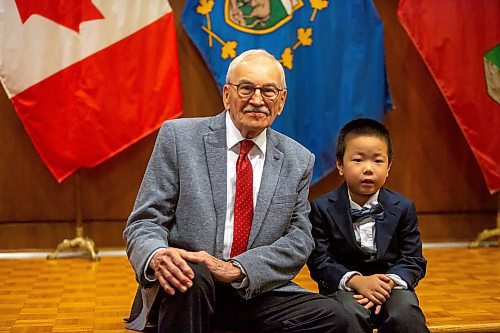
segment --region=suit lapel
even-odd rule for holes
[[[344,182],[339,189],[335,191],[329,199],[333,203],[327,210],[335,224],[336,224],[343,236],[352,247],[359,249],[359,247],[356,241],[354,231],[351,220],[350,213],[349,200],[347,190],[347,186],[345,182]]]
[[[267,129],[267,142],[266,153],[262,176],[253,219],[248,245],[248,248],[250,248],[258,233],[265,217],[277,186],[282,165],[284,159],[284,155],[278,148],[279,142],[273,134],[272,129]]]
[[[216,249],[222,250],[223,246],[225,221],[226,217],[227,183],[227,152],[225,120],[226,111],[214,117],[210,125],[211,132],[206,133],[203,137],[205,149],[207,164],[213,199],[217,222],[216,241]]]
[[[376,225],[376,235],[375,235],[377,247],[377,258],[381,258],[385,254],[393,236],[399,220],[401,215],[401,211],[396,204],[397,204],[399,200],[393,196],[383,188],[380,191],[378,201],[384,210],[384,220],[377,220]]]

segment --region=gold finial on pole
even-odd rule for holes
[[[58,245],[55,251],[47,256],[47,259],[56,259],[59,253],[62,251],[70,249],[73,250],[83,250],[89,252],[92,260],[95,261],[99,260],[97,253],[98,251],[93,240],[90,238],[84,236],[84,228],[83,223],[81,203],[80,182],[79,169],[75,173],[75,194],[76,216],[75,223],[76,233],[76,237],[72,239],[65,239],[60,243]]]

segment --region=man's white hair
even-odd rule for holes
[[[233,59],[228,68],[226,76],[226,83],[230,83],[230,78],[234,70],[241,62],[250,57],[255,56],[261,55],[270,58],[276,62],[276,66],[280,73],[282,78],[282,87],[280,88],[286,89],[286,82],[285,75],[283,67],[280,62],[276,60],[274,56],[263,49],[252,49],[244,52],[239,55],[234,59]]]

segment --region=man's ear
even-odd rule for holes
[[[344,175],[343,166],[342,162],[337,159],[336,161],[336,165],[340,176],[343,176]]]
[[[224,85],[223,88],[223,103],[226,110],[229,110],[229,90],[228,85]]]
[[[279,101],[278,114],[279,116],[282,113],[285,103],[287,95],[287,91],[286,89],[282,91]]]

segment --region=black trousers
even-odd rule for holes
[[[429,331],[426,325],[425,317],[419,306],[418,299],[414,292],[408,290],[398,289],[392,290],[390,298],[384,303],[379,314],[375,315],[372,311],[366,309],[355,301],[353,297],[354,292],[340,291],[340,290],[329,296],[341,302],[348,314],[350,323],[349,332],[356,333],[372,333],[372,327],[378,328],[378,333],[391,333],[395,332],[416,333],[428,333]]]
[[[338,302],[330,298],[318,294],[307,292],[280,292],[272,291],[263,293],[249,300],[242,299],[231,286],[220,284],[214,281],[205,265],[201,264],[190,264],[196,274],[192,287],[184,293],[178,292],[172,296],[160,291],[157,299],[158,313],[158,332],[166,333],[195,332],[210,332],[215,328],[252,332],[306,332],[310,333],[347,332],[348,321],[346,313]]]

